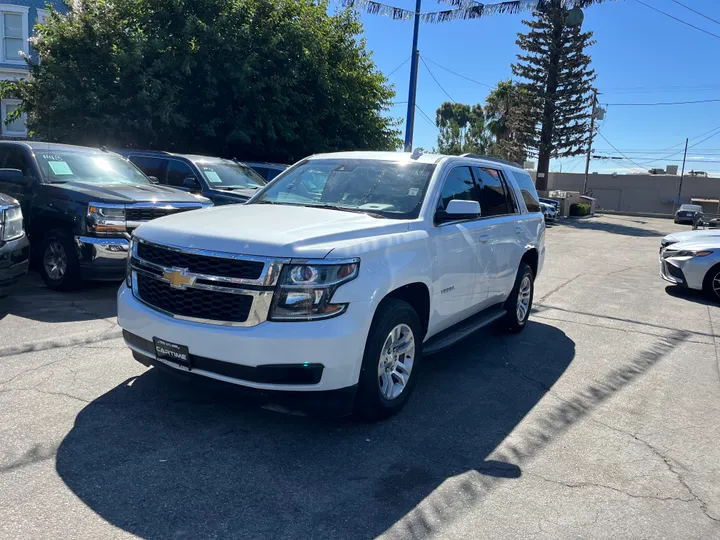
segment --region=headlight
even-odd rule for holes
[[[281,321],[313,320],[330,318],[342,314],[347,308],[347,304],[332,304],[331,300],[334,293],[339,286],[356,278],[359,270],[359,260],[355,259],[344,261],[321,261],[305,262],[299,261],[290,263],[283,268],[279,281],[278,287],[274,295],[270,316],[270,320]]]
[[[117,235],[127,231],[125,213],[125,208],[121,206],[106,206],[99,204],[90,203],[88,207],[87,222],[88,230],[100,236]]]
[[[673,257],[704,257],[712,254],[714,251],[704,250],[681,250],[670,256]]]
[[[23,236],[24,234],[23,221],[23,217],[21,209],[19,206],[13,206],[0,211],[0,241],[4,242],[14,240]]]

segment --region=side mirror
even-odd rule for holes
[[[18,169],[6,168],[2,168],[0,171],[0,181],[19,184],[24,184],[28,183],[22,171]]]
[[[442,211],[438,211],[436,215],[436,222],[442,223],[444,222],[466,220],[471,219],[475,219],[481,216],[481,208],[479,202],[475,201],[459,200],[451,200],[448,204],[446,209]]]
[[[148,176],[148,178],[152,184],[158,184],[160,183],[158,178],[155,176]]]
[[[195,177],[186,177],[183,182],[183,186],[191,190],[198,190],[202,189],[198,181]]]

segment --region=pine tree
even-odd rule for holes
[[[518,62],[512,66],[513,73],[522,79],[519,87],[524,90],[522,114],[516,115],[522,144],[529,149],[537,149],[538,154],[537,179],[537,190],[547,190],[547,176],[551,158],[575,156],[584,152],[589,135],[593,86],[596,75],[590,67],[591,59],[584,51],[594,43],[591,32],[582,32],[580,25],[570,26],[566,23],[569,10],[563,7],[563,0],[549,0],[541,11],[534,12],[535,20],[522,22],[530,28],[527,34],[519,34],[517,43],[525,54],[517,54]]]
[[[490,142],[489,135],[485,127],[483,107],[478,104],[472,106],[458,103],[445,102],[436,110],[436,125],[439,131],[438,140],[438,152],[443,154],[458,155],[465,153],[473,153],[484,154],[488,151]]]

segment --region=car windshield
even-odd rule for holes
[[[41,173],[46,181],[53,183],[77,182],[90,183],[106,183],[151,184],[149,180],[142,172],[129,162],[119,156],[109,153],[74,151],[44,151],[36,150],[35,154]]]
[[[701,212],[703,208],[699,205],[681,205],[680,209],[678,210],[687,211],[697,211]]]
[[[415,219],[420,213],[420,209],[429,182],[436,165],[406,161],[384,161],[372,159],[318,159],[300,163],[283,173],[248,204],[282,204],[300,206],[314,206],[349,211],[364,212],[372,215],[398,219]]]
[[[249,167],[243,164],[230,161],[196,161],[195,163],[202,173],[206,181],[213,187],[221,189],[258,189],[266,184],[265,180]]]

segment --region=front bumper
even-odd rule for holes
[[[255,389],[294,392],[310,392],[345,389],[357,385],[366,341],[372,316],[370,302],[351,303],[344,315],[321,321],[285,322],[267,321],[252,327],[223,326],[175,319],[146,306],[134,297],[131,290],[123,283],[118,293],[118,324],[134,338],[126,335],[126,343],[133,351],[155,362],[159,362],[151,345],[154,337],[188,347],[191,357],[197,357],[199,361],[191,365],[190,373]],[[320,380],[311,383],[301,377],[277,378],[281,367],[295,374],[304,367],[317,369],[318,364],[322,366]],[[188,371],[171,364],[167,364],[174,370]]]
[[[702,290],[705,276],[709,268],[708,264],[712,265],[711,262],[703,258],[685,257],[681,257],[663,258],[661,255],[660,262],[660,275],[662,279],[673,284],[697,290]]]
[[[26,235],[21,238],[10,241],[0,245],[0,297],[10,293],[16,284],[28,271],[30,256],[30,245]]]
[[[76,236],[75,241],[83,279],[94,280],[120,280],[124,279],[126,272],[127,259],[129,251],[129,240],[122,238],[104,238],[84,236]]]

